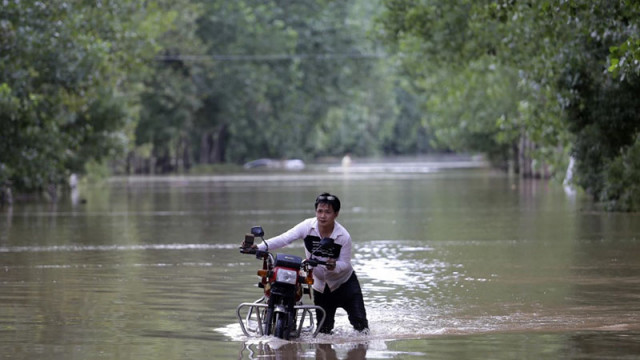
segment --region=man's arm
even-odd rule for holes
[[[350,271],[352,267],[351,263],[352,241],[349,235],[345,235],[347,236],[346,242],[342,245],[338,259],[329,259],[327,262],[327,270],[332,271]]]
[[[278,249],[290,244],[291,243],[296,240],[302,239],[305,235],[305,230],[307,226],[305,220],[289,230],[282,234],[272,238],[266,240],[257,246],[258,250],[265,251],[269,251]]]

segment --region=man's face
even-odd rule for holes
[[[335,220],[338,215],[329,204],[325,203],[319,203],[316,209],[316,217],[319,224],[324,225],[328,225],[333,224]]]

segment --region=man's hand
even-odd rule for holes
[[[331,271],[335,270],[336,266],[336,259],[328,259],[326,262],[326,266],[327,270]]]
[[[253,253],[259,247],[255,244],[253,244],[249,246],[243,241],[241,245],[241,252],[246,253]]]

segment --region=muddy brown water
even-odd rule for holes
[[[569,193],[557,184],[536,180],[521,180],[483,169],[409,173],[346,174],[325,172],[267,173],[202,177],[115,178],[104,185],[80,188],[80,193],[54,204],[18,204],[0,209],[0,358],[13,359],[216,359],[220,358],[393,359],[561,358],[565,359],[638,358],[640,354],[640,214],[598,212],[581,193]],[[234,312],[238,304],[260,298],[255,271],[262,265],[250,256],[239,254],[237,247],[251,226],[262,225],[270,237],[313,215],[313,198],[324,190],[340,195],[343,207],[338,220],[349,229],[354,240],[354,265],[363,288],[372,333],[360,336],[351,329],[344,313],[339,310],[335,334],[286,342],[269,338],[247,338],[241,332]],[[293,244],[286,252],[303,255],[302,244]]]

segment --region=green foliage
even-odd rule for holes
[[[382,137],[389,139],[388,119],[393,118],[392,83],[386,75],[386,67],[359,55],[376,52],[375,43],[367,35],[368,23],[377,10],[377,3],[369,1],[343,2],[323,0],[309,0],[297,2],[165,0],[153,1],[114,0],[96,3],[28,0],[4,2],[0,19],[0,83],[1,127],[0,182],[10,183],[20,191],[36,191],[64,181],[70,172],[85,173],[87,164],[102,163],[105,158],[116,158],[120,172],[150,161],[160,171],[187,169],[192,163],[241,162],[258,157],[312,157],[317,154],[341,155],[345,150],[366,154],[377,152]]]
[[[575,98],[573,105],[569,109],[568,121],[572,131],[577,135],[573,151],[577,159],[578,177],[578,182],[598,199],[609,202],[611,207],[615,204],[614,197],[623,193],[619,190],[612,190],[609,182],[613,180],[618,184],[627,183],[632,179],[622,180],[621,176],[634,174],[634,170],[620,171],[622,164],[629,166],[636,164],[629,149],[637,142],[637,137],[640,132],[640,104],[637,100],[637,95],[640,90],[640,82],[635,81],[616,82],[612,81],[604,82],[596,77],[605,75],[590,73],[591,77],[585,76],[583,80],[576,84],[575,92],[581,96]],[[608,174],[611,170],[615,174]]]
[[[215,71],[209,79],[210,88],[205,90],[203,103],[207,111],[196,121],[198,132],[205,133],[224,128],[229,136],[224,138],[225,161],[241,162],[261,157],[295,157],[306,158],[322,154],[337,155],[346,148],[359,147],[358,151],[364,153],[371,152],[372,142],[356,144],[352,141],[361,136],[331,124],[337,121],[365,121],[372,137],[377,137],[378,126],[376,118],[368,117],[369,109],[363,102],[371,101],[372,97],[367,94],[380,77],[373,74],[372,61],[359,61],[356,55],[369,52],[371,42],[366,40],[366,29],[353,20],[353,6],[347,2],[310,0],[295,2],[258,1],[236,2],[203,2],[204,13],[198,21],[198,33],[211,57],[225,53],[231,56],[215,63]],[[335,147],[335,138],[343,139],[347,142]],[[358,2],[359,10],[366,9],[363,2]]]
[[[633,1],[567,1],[551,0],[536,2],[492,1],[485,2],[430,0],[384,0],[386,10],[380,18],[386,41],[400,53],[404,71],[412,77],[415,91],[425,96],[425,122],[435,133],[437,146],[461,150],[478,150],[504,156],[519,138],[535,144],[532,156],[560,170],[569,151],[576,157],[579,183],[595,197],[623,209],[637,209],[633,190],[621,190],[634,180],[632,142],[638,137],[638,52],[639,46],[637,33],[640,5]],[[487,66],[497,70],[487,72]]]
[[[501,164],[525,154],[534,163],[562,170],[570,153],[577,159],[577,182],[611,208],[636,209],[639,119],[639,36],[640,5],[634,1],[574,1],[546,0],[537,2],[449,0],[391,0],[209,1],[199,0],[153,1],[115,0],[98,2],[4,1],[0,23],[0,186],[11,185],[21,191],[36,191],[64,181],[71,172],[97,172],[108,158],[126,166],[115,171],[186,171],[193,166],[206,170],[210,164],[237,163],[263,157],[311,159],[318,156],[408,154],[430,151],[466,151],[486,153]],[[376,58],[369,54],[384,54],[380,41],[393,56]]]
[[[125,146],[128,138],[124,130],[132,118],[130,81],[143,70],[148,52],[154,48],[149,40],[158,35],[163,23],[163,16],[154,3],[122,0],[102,2],[90,7],[81,2],[5,1],[0,16],[0,123],[0,180],[11,183],[19,191],[36,191],[63,182],[71,171],[83,172],[85,162],[114,155]]]
[[[620,2],[619,11],[613,19],[625,25],[620,35],[621,39],[617,43],[610,47],[609,65],[608,69],[614,76],[624,80],[631,77],[640,75],[640,36],[638,33],[638,14],[640,14],[640,3],[630,0]]]
[[[407,91],[405,86],[398,85],[393,89],[394,101],[396,106],[392,113],[386,115],[386,119],[393,119],[393,121],[383,121],[382,140],[382,150],[384,154],[392,155],[415,154],[422,154],[427,153],[433,150],[432,146],[433,138],[429,132],[428,127],[422,123],[422,113],[420,110],[421,98],[415,94]]]
[[[521,113],[518,107],[519,96],[514,74],[509,74],[510,69],[492,63],[490,58],[484,58],[475,62],[465,69],[453,74],[448,71],[440,71],[438,81],[438,86],[430,92],[425,111],[428,127],[434,130],[435,138],[434,143],[439,148],[457,151],[474,151],[485,152],[495,159],[500,159],[509,151],[509,147],[519,136],[523,127]],[[430,81],[434,81],[432,72]]]
[[[109,166],[104,162],[98,162],[92,159],[87,162],[84,166],[85,181],[89,183],[94,184],[100,183],[108,179],[111,174]]]
[[[565,120],[570,130],[575,136],[572,152],[576,159],[578,183],[592,194],[596,199],[604,202],[611,210],[639,210],[639,195],[632,185],[637,178],[632,148],[640,131],[640,102],[637,95],[640,88],[640,78],[633,68],[623,68],[619,60],[613,69],[606,64],[617,61],[612,56],[619,56],[631,60],[634,51],[632,47],[621,47],[616,50],[616,44],[628,42],[629,36],[637,31],[640,6],[626,2],[609,3],[603,0],[568,8],[559,5],[554,10],[561,19],[571,18],[580,19],[580,24],[573,25],[578,29],[571,54],[566,50],[563,55],[567,62],[558,80],[559,87],[564,90]],[[607,68],[614,72],[608,73]]]
[[[620,76],[623,81],[628,74],[640,75],[640,40],[638,39],[629,38],[620,45],[611,47],[610,50],[611,55],[610,60],[611,64],[608,69],[611,72],[616,76]]]
[[[519,111],[522,104],[530,104],[532,109],[537,102],[534,87],[523,86],[526,81],[521,65],[521,57],[515,49],[526,50],[525,42],[520,43],[511,38],[514,29],[522,26],[509,26],[509,21],[518,21],[526,17],[507,17],[507,11],[513,11],[515,5],[489,4],[466,1],[405,1],[392,0],[383,2],[388,10],[378,20],[383,27],[386,40],[390,46],[398,51],[403,72],[411,81],[405,89],[423,99],[422,108],[422,125],[434,135],[430,142],[436,149],[460,151],[475,151],[488,153],[492,159],[501,163],[506,162],[515,143],[523,136],[532,137],[536,135],[527,125],[549,117],[535,112],[523,113]],[[526,30],[520,30],[521,36],[530,37]],[[546,129],[553,128],[554,123],[542,126]],[[558,145],[554,142],[548,146]]]
[[[640,208],[640,137],[636,137],[635,142],[606,166],[604,186],[601,195],[600,200],[611,210],[636,211]]]

